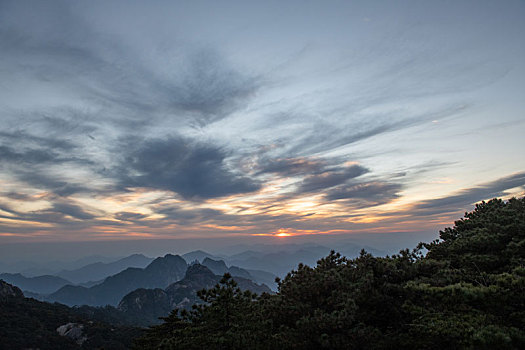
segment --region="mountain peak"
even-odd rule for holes
[[[197,254],[210,255],[212,255],[202,250],[196,250],[188,253],[185,254]]]
[[[203,265],[199,264],[194,264],[190,266],[189,266],[187,270],[185,275],[185,279],[190,279],[195,276],[200,275],[204,275],[215,276],[215,274],[207,267]]]
[[[205,258],[216,258],[211,254],[202,250],[196,250],[183,254],[182,257],[188,262],[192,262],[196,260],[200,262],[201,263],[203,262]]]
[[[118,260],[119,261],[126,261],[131,260],[131,261],[139,259],[149,259],[145,255],[137,253],[136,253],[134,254],[133,254]]]
[[[10,298],[24,298],[24,296],[22,292],[19,288],[8,283],[2,280],[0,280],[0,301],[4,301]]]
[[[117,305],[124,295],[138,288],[165,288],[183,277],[187,267],[186,261],[178,255],[167,254],[163,257],[159,257],[154,260],[144,269],[130,267],[114,275],[108,277],[101,283],[86,289],[80,289],[80,287],[71,287],[76,288],[76,292],[62,289],[50,295],[48,301],[57,301],[71,305],[80,305],[85,304],[93,306],[112,305]]]
[[[176,265],[182,264],[186,265],[186,261],[181,257],[178,255],[167,254],[163,257],[159,257],[153,260],[146,268],[146,270],[150,270],[154,268],[157,268],[161,266]]]
[[[229,270],[227,266],[223,260],[214,260],[207,257],[203,260],[202,265],[203,265],[210,269],[214,274],[218,275],[222,275],[225,273],[229,272]]]

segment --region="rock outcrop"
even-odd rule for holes
[[[62,325],[57,328],[57,333],[61,336],[63,336],[69,338],[74,341],[79,345],[82,345],[88,338],[84,335],[83,330],[84,326],[82,324],[74,323],[69,323]]]
[[[18,298],[24,298],[24,296],[23,292],[19,288],[8,283],[3,280],[0,280],[0,301],[7,301],[11,299]]]

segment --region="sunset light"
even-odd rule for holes
[[[201,12],[196,4],[168,4],[121,6],[119,0],[108,9],[102,3],[52,2],[32,6],[8,0],[0,12],[0,32],[4,34],[0,70],[4,84],[0,98],[0,230],[2,243],[50,241],[96,241],[102,238],[115,240],[241,237],[300,237],[337,234],[407,232],[434,230],[479,202],[499,195],[508,198],[525,193],[525,159],[517,149],[524,148],[523,100],[519,88],[525,80],[524,50],[517,32],[524,25],[516,9],[505,21],[483,15],[481,5],[473,12],[458,4],[411,11],[386,3],[382,12],[364,3],[274,5],[264,3],[234,7],[207,4],[216,15]],[[449,13],[469,13],[468,18],[448,17]],[[140,30],[138,34],[136,16],[143,13]],[[187,20],[199,12],[199,22]]]
[[[287,232],[285,231],[287,230],[280,228],[282,229],[279,229],[275,235],[277,237],[287,237],[291,236],[291,234]]]

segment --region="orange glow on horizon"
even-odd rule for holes
[[[285,232],[281,232],[274,235],[277,237],[288,237],[292,235],[290,234]]]
[[[255,233],[251,235],[254,236],[270,236],[282,238],[285,237],[292,237],[304,235],[310,235],[323,234],[334,233],[332,232],[322,232],[318,230],[299,230],[291,229],[281,228],[273,232],[267,233]]]
[[[287,237],[292,236],[292,233],[288,232],[286,229],[282,228],[280,228],[277,232],[273,234],[273,236],[278,237]]]

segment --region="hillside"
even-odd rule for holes
[[[126,327],[104,323],[63,305],[40,302],[33,299],[25,298],[20,289],[0,280],[0,349],[39,349],[43,350],[78,349],[127,349],[131,347],[132,339],[140,335],[142,331],[134,327]],[[59,334],[58,328],[62,331],[63,336]]]

